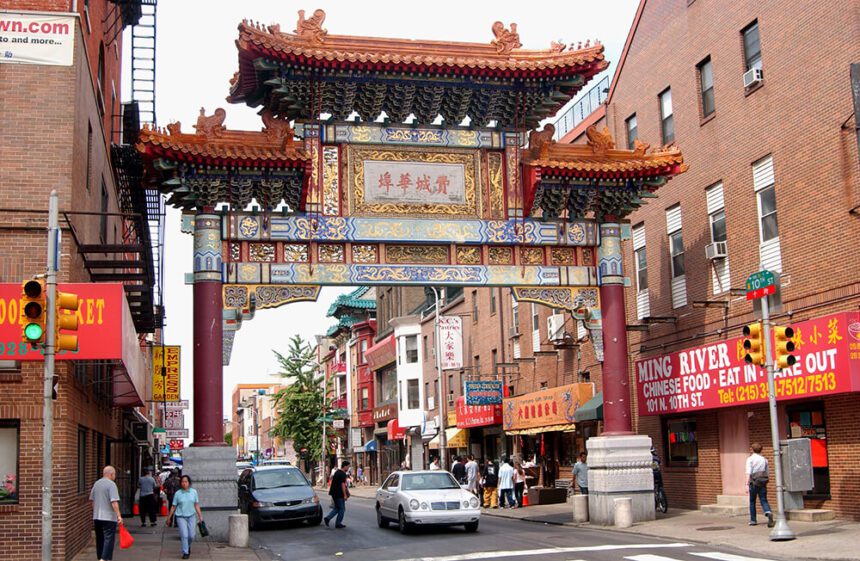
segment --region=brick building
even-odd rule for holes
[[[606,102],[563,140],[579,142],[588,126],[608,127],[619,145],[633,148],[637,141],[657,146],[677,142],[690,170],[658,190],[659,197],[630,215],[631,239],[626,245],[626,269],[633,282],[627,297],[628,321],[646,330],[630,333],[631,387],[636,399],[638,432],[651,435],[664,461],[667,492],[674,507],[696,508],[716,502],[743,513],[746,488],[743,466],[750,442],[760,441],[773,459],[763,371],[745,370],[738,346],[742,326],[755,320],[752,304],[743,298],[745,278],[763,267],[781,274],[781,309],[772,314],[777,325],[795,325],[799,365],[778,377],[780,438],[809,437],[812,444],[815,488],[803,496],[804,507],[831,509],[839,516],[858,519],[860,488],[856,480],[858,432],[851,419],[857,416],[860,366],[857,310],[860,303],[860,268],[853,264],[860,227],[860,169],[848,66],[860,60],[860,35],[854,6],[838,1],[819,2],[814,8],[798,2],[733,2],[730,9],[712,1],[641,1]],[[694,379],[709,387],[684,390]]]
[[[0,283],[16,283],[46,271],[47,202],[52,189],[58,192],[62,235],[59,283],[113,282],[127,285],[119,293],[123,332],[106,335],[122,338],[122,356],[99,360],[57,360],[57,398],[54,402],[53,559],[72,559],[90,540],[92,524],[89,491],[105,464],[116,465],[122,512],[131,513],[139,467],[156,463],[145,405],[151,397],[151,348],[160,327],[160,311],[153,306],[153,251],[149,241],[145,204],[134,198],[127,168],[119,164],[129,147],[122,145],[120,89],[123,28],[135,22],[141,11],[104,0],[83,1],[5,1],[0,19],[11,34],[21,25],[44,31],[47,19],[66,45],[69,59],[55,64],[1,61],[0,71]],[[19,360],[7,353],[0,358],[0,473],[15,475],[14,492],[0,495],[0,549],[5,560],[39,559],[41,532],[42,361]],[[85,320],[78,331],[97,328]],[[5,346],[17,346],[18,339]]]

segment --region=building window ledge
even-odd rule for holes
[[[716,116],[716,112],[714,111],[707,116],[702,118],[700,121],[700,126],[703,126],[713,120]]]
[[[746,97],[763,88],[764,84],[763,80],[758,84],[749,88],[745,88],[744,95]]]

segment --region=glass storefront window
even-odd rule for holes
[[[380,387],[379,403],[386,403],[395,401],[397,398],[397,384],[396,367],[391,367],[383,370],[379,373],[380,381],[379,387]]]
[[[18,467],[20,426],[18,420],[0,420],[0,504],[18,503]]]
[[[788,418],[788,438],[809,438],[811,447],[813,470],[813,489],[804,494],[810,498],[829,499],[831,494],[827,448],[826,421],[825,417],[824,404],[820,402],[811,403],[788,407],[786,411]]]
[[[667,466],[680,467],[698,467],[698,446],[696,426],[696,419],[664,419],[664,437],[666,442],[667,458]]]

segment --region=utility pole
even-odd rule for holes
[[[41,555],[42,561],[51,561],[53,529],[53,487],[52,483],[53,471],[53,387],[56,329],[56,279],[59,266],[59,246],[58,195],[56,190],[52,190],[49,200],[47,258],[46,293],[46,322],[43,388],[43,418],[42,483],[42,532]]]
[[[785,516],[783,492],[784,488],[784,483],[782,470],[780,440],[779,435],[774,373],[773,351],[771,339],[768,298],[764,296],[761,300],[761,305],[767,376],[768,380],[768,396],[772,442],[775,466],[777,509],[775,525],[771,532],[770,537],[771,541],[782,541],[796,539],[796,534],[789,527]]]
[[[447,403],[447,385],[441,369],[441,350],[439,341],[440,335],[439,325],[440,311],[440,302],[439,293],[436,287],[430,286],[434,293],[435,301],[434,334],[435,363],[439,384],[440,392],[439,401],[439,424],[440,428],[439,439],[440,463],[442,469],[447,469],[447,437],[446,433],[447,415],[446,407]]]

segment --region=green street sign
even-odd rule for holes
[[[771,271],[763,270],[750,275],[746,281],[746,291],[747,289],[746,300],[752,300],[776,293],[776,283],[774,275]]]
[[[163,428],[159,427],[152,429],[153,434],[164,433],[166,433],[166,430]]]

